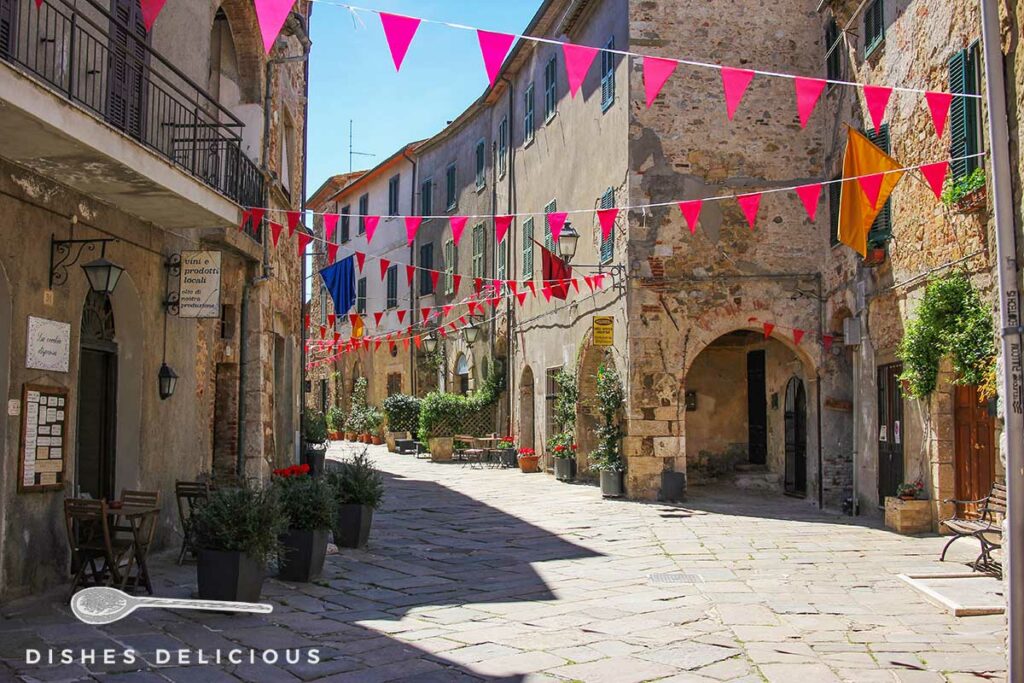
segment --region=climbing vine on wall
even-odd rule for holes
[[[992,312],[963,273],[955,273],[930,282],[914,318],[909,322],[897,354],[905,366],[901,376],[911,396],[921,398],[928,396],[936,389],[940,360],[945,356],[950,356],[956,375],[956,384],[978,385],[981,396],[986,399],[994,397],[996,392],[996,350]]]

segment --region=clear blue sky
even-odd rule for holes
[[[387,158],[404,143],[433,135],[482,93],[488,83],[474,32],[421,23],[400,71],[396,73],[377,15],[360,11],[355,17],[343,8],[314,2],[311,30],[313,44],[310,67],[308,176],[307,193],[312,194],[329,176],[348,171],[348,123],[353,120],[355,151],[374,153],[376,157],[353,156],[353,169],[369,168]],[[542,0],[352,0],[353,5],[507,32],[522,32]]]

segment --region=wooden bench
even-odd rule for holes
[[[1004,484],[995,483],[987,497],[977,500],[968,500],[946,499],[943,503],[953,503],[958,506],[977,506],[976,512],[966,508],[962,517],[957,511],[952,518],[941,521],[941,525],[950,530],[954,535],[945,546],[939,559],[944,562],[945,554],[952,543],[961,538],[976,538],[981,546],[981,552],[978,557],[971,565],[975,571],[991,573],[1001,576],[1001,564],[992,558],[992,551],[1001,548],[1002,534],[1002,522],[1007,512],[1007,490]]]
[[[482,466],[483,459],[485,454],[485,449],[481,447],[479,441],[476,437],[468,435],[454,435],[453,442],[466,444],[464,448],[457,448],[453,450],[453,460],[461,460],[465,464],[472,466]]]

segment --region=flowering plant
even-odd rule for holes
[[[912,483],[905,482],[900,484],[897,488],[896,492],[898,497],[903,498],[917,498],[924,488],[923,482],[919,479]]]
[[[520,448],[518,452],[519,457],[530,457],[535,456],[535,450],[531,448]]]
[[[288,528],[308,530],[329,529],[336,511],[331,489],[319,478],[309,475],[309,465],[301,464],[275,471],[271,487],[281,505],[288,520]]]
[[[307,475],[310,473],[310,466],[307,464],[301,464],[297,465],[292,465],[286,468],[276,469],[272,472],[273,476],[283,478],[293,477]]]
[[[514,436],[510,435],[501,438],[498,443],[496,448],[502,449],[515,448],[515,441]]]

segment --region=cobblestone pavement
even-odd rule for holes
[[[370,452],[387,474],[387,499],[375,520],[370,548],[330,555],[323,579],[311,585],[267,580],[263,597],[276,605],[273,615],[255,616],[146,610],[101,629],[76,622],[58,596],[5,606],[0,627],[0,681],[17,677],[51,681],[95,677],[119,681],[290,681],[301,680],[362,681],[561,680],[626,683],[634,681],[905,682],[1004,680],[1004,617],[953,618],[895,578],[898,572],[950,570],[936,561],[943,539],[905,537],[812,511],[805,502],[720,489],[695,494],[684,507],[602,500],[596,487],[560,483],[547,475],[436,464],[371,448]],[[137,660],[26,666],[25,650],[136,650]],[[194,591],[194,565],[176,566],[168,553],[156,561],[157,595],[183,597]],[[197,650],[226,652],[242,647],[246,663],[197,666]],[[157,653],[188,649],[192,662],[156,663]],[[962,548],[953,559],[960,563],[972,554],[965,541]],[[308,649],[318,648],[321,662],[309,664]],[[301,655],[299,663],[287,663],[288,650]]]

